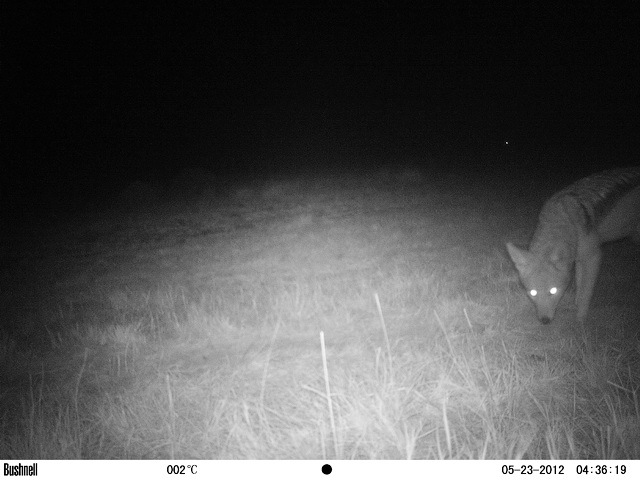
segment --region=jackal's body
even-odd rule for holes
[[[601,251],[600,246],[604,243],[631,235],[640,240],[640,166],[607,171],[584,178],[555,194],[545,204],[540,212],[538,224],[528,251],[520,249],[508,242],[507,249],[520,275],[521,280],[537,309],[538,318],[545,324],[551,321],[558,303],[568,286],[575,267],[577,318],[583,321],[586,316],[601,261]]]

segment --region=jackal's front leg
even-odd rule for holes
[[[590,302],[600,266],[602,254],[599,247],[594,247],[583,253],[576,259],[575,269],[576,267],[576,295],[575,300],[577,308],[577,317],[579,321],[584,321],[588,312]]]

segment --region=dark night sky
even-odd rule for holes
[[[557,168],[559,155],[568,166],[585,159],[605,158],[603,165],[638,163],[640,22],[637,8],[614,2],[592,7],[518,5],[490,9],[485,6],[401,9],[383,1],[344,6],[342,2],[310,7],[300,1],[278,7],[216,1],[202,2],[149,3],[139,7],[81,2],[24,3],[20,10],[4,16],[2,49],[3,115],[3,205],[46,191],[48,200],[64,193],[82,198],[88,191],[102,192],[141,177],[167,178],[183,167],[201,165],[225,173],[286,169],[333,168],[344,164],[421,158],[433,168],[445,160],[461,168],[468,158],[486,168]],[[494,155],[505,139],[521,154],[507,157]],[[536,156],[539,165],[517,163]]]

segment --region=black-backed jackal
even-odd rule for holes
[[[552,196],[544,205],[539,215],[539,220],[528,251],[520,249],[507,242],[507,250],[519,273],[521,281],[535,306],[539,320],[547,325],[553,318],[558,304],[566,290],[575,270],[577,318],[583,322],[586,317],[601,261],[601,244],[630,236],[640,241],[640,166],[607,171],[589,176],[569,186]]]

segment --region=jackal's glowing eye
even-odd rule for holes
[[[555,295],[557,293],[558,289],[556,287],[552,287],[549,291],[549,292],[551,295]]]
[[[537,290],[534,289],[529,292],[530,296],[535,297],[537,294],[538,293]]]

